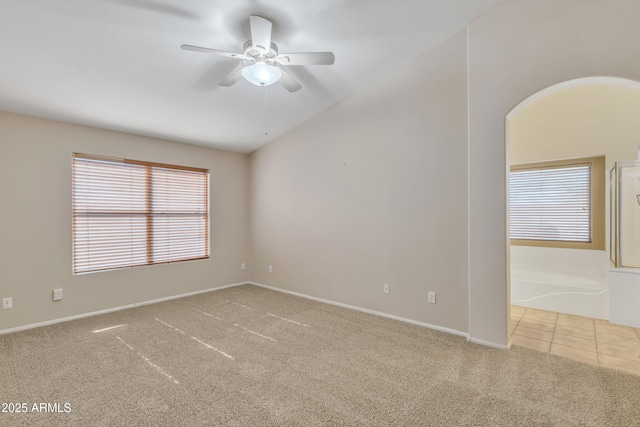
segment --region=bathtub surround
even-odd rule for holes
[[[608,276],[607,277],[608,261],[605,251],[591,250],[511,245],[511,302],[516,305],[600,319],[609,319],[610,310]]]
[[[512,304],[517,304],[527,307],[536,308],[604,320],[609,319],[609,306],[608,291],[604,284],[574,276],[564,276],[541,272],[529,271],[511,271],[511,298]]]

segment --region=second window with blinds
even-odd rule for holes
[[[73,273],[77,274],[147,265],[209,258],[209,171],[204,169],[74,153],[72,163]]]
[[[511,244],[520,245],[592,249],[604,250],[605,230],[605,162],[604,157],[587,158],[528,164],[512,165],[509,180],[510,230]]]

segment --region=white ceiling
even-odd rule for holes
[[[331,105],[389,73],[401,63],[406,62],[464,28],[469,21],[500,3],[502,0],[342,0],[307,1],[288,0],[0,0],[0,110],[241,152],[250,152],[297,126]],[[304,86],[298,92],[290,93],[277,84],[267,88],[266,123],[264,90],[243,80],[232,87],[220,87],[217,83],[240,65],[238,60],[182,50],[179,45],[186,43],[241,53],[243,43],[249,39],[249,14],[259,15],[273,21],[273,40],[282,52],[334,51],[337,60],[333,66],[288,67],[288,71]]]

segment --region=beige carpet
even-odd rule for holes
[[[85,426],[181,426],[220,425],[247,426],[319,425],[404,426],[640,426],[640,377],[521,348],[504,351],[471,344],[463,338],[247,285],[196,296],[22,332],[0,336],[0,400],[7,411],[9,403],[26,403],[28,413],[0,413],[0,425]],[[35,406],[50,412],[32,412]]]

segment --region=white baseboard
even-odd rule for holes
[[[0,330],[0,335],[46,326],[55,324],[79,319],[118,311],[157,303],[191,296],[215,291],[247,284],[249,282],[242,282],[240,283],[230,284],[208,289],[197,291],[166,297],[140,302],[112,308],[56,319],[16,327],[2,330]]]
[[[467,333],[452,329],[426,323],[412,320],[389,314],[368,309],[341,303],[307,295],[266,285],[259,283],[250,281],[249,284],[280,292],[315,301],[370,314],[400,321],[410,324],[423,327],[464,337],[469,341],[469,337]]]
[[[304,294],[274,287],[256,282],[248,281],[225,285],[213,288],[160,298],[111,308],[67,317],[0,330],[0,335],[46,326],[84,318],[157,303],[191,296],[220,290],[233,287],[249,284],[279,292],[340,307],[395,320],[414,325],[452,334],[453,335],[465,337],[467,341],[486,346],[499,349],[510,349],[511,342],[506,346],[469,337],[468,333],[423,322],[413,320],[381,312],[311,296]]]
[[[468,341],[477,344],[489,347],[503,350],[507,350],[511,348],[511,341],[510,339],[507,345],[503,345],[487,341],[474,338],[468,337]]]

